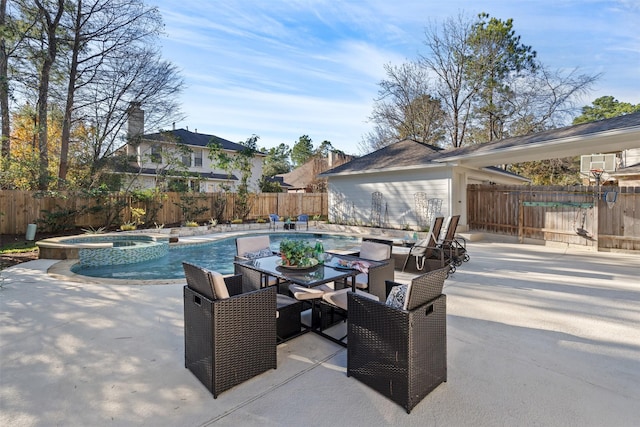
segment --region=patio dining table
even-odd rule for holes
[[[359,269],[337,266],[337,260],[342,259],[349,261],[359,261],[366,262],[370,268],[385,265],[387,261],[378,261],[366,260],[350,255],[343,255],[337,256],[332,254],[326,262],[309,268],[294,268],[281,265],[281,257],[276,255],[246,260],[237,260],[233,262],[237,264],[260,273],[261,279],[261,288],[275,284],[269,278],[276,278],[275,285],[287,282],[310,288],[331,282],[342,283],[344,287],[351,286],[352,290],[356,292],[356,276],[361,273]],[[312,331],[343,345],[345,344],[322,332],[322,326],[312,324],[306,330]],[[317,309],[314,303],[311,310]],[[315,318],[314,312],[311,319]]]
[[[341,281],[346,284],[350,278],[351,286],[355,288],[355,276],[360,272],[356,269],[335,267],[334,264],[321,264],[308,268],[300,268],[281,266],[281,257],[276,255],[247,260],[241,260],[235,261],[235,263],[256,271],[262,275],[261,287],[265,287],[270,283],[269,278],[272,277],[284,282],[284,281],[308,287],[314,287],[326,283],[334,281]],[[344,258],[358,259],[352,256],[347,257]]]

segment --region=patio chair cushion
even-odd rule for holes
[[[324,284],[317,286],[311,288],[300,285],[294,284],[289,285],[289,290],[296,300],[304,301],[302,300],[320,299],[327,292],[333,292],[335,289],[328,284]]]
[[[236,243],[237,255],[245,258],[247,253],[258,252],[270,247],[270,239],[268,235],[258,235],[260,236],[242,237],[236,238]]]
[[[392,288],[388,296],[386,301],[386,305],[394,308],[406,310],[408,301],[407,295],[411,284],[404,284],[402,285],[397,285]]]
[[[361,273],[356,276],[356,287],[359,289],[367,289],[368,287],[368,274]]]
[[[346,311],[348,308],[348,298],[347,294],[352,290],[350,288],[346,288],[331,292],[326,292],[322,297],[323,300],[328,303],[338,307]],[[357,294],[368,298],[377,301],[380,299],[377,296],[364,291],[356,290]]]
[[[269,247],[258,250],[259,251],[247,252],[243,256],[249,259],[253,259],[265,257],[273,255],[273,253]]]
[[[370,241],[362,241],[359,257],[361,258],[376,261],[381,261],[388,260],[391,256],[391,246],[386,244]],[[359,289],[367,289],[369,286],[369,281],[368,274],[364,273],[356,275],[356,287]]]
[[[212,283],[216,299],[226,299],[230,296],[222,274],[214,271],[208,271],[209,276]]]
[[[433,299],[438,297],[442,293],[443,289],[444,281],[448,275],[449,266],[446,267],[430,271],[413,279],[407,289],[405,301],[405,310],[412,310]]]
[[[361,248],[359,256],[360,258],[378,261],[388,260],[391,256],[391,247],[385,244],[369,241],[362,241]]]

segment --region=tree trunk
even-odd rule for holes
[[[67,94],[67,98],[64,113],[62,128],[59,169],[58,178],[58,189],[64,189],[68,169],[68,157],[69,143],[71,130],[72,114],[74,102],[75,88],[77,78],[78,64],[78,58],[81,42],[81,28],[82,6],[82,0],[77,0],[77,9],[74,32],[74,38],[72,50],[72,55]]]
[[[0,39],[0,114],[2,123],[1,136],[2,143],[1,148],[2,157],[7,160],[10,156],[10,120],[8,94],[9,94],[8,75],[8,65],[7,50],[5,36],[3,35]],[[7,0],[0,0],[0,27],[5,27],[6,21],[6,14]]]
[[[41,69],[38,93],[38,106],[37,110],[38,122],[38,140],[39,158],[40,162],[39,166],[38,187],[39,190],[47,190],[49,183],[48,160],[48,122],[47,118],[49,85],[51,69],[55,60],[57,53],[58,42],[56,34],[64,9],[64,0],[58,0],[58,7],[54,20],[51,19],[51,15],[44,5],[40,1],[36,0],[36,4],[45,19],[45,25],[48,47]]]

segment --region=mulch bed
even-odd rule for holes
[[[19,252],[0,255],[0,270],[9,267],[25,262],[38,259],[38,250],[28,252]],[[4,247],[6,245],[12,244],[18,247],[22,244],[26,247],[33,246],[33,242],[27,241],[25,234],[16,235],[2,234],[0,237],[0,247]],[[56,237],[64,235],[82,234],[82,230],[70,230],[62,233],[38,233],[36,236],[36,241],[51,237]]]
[[[0,270],[6,268],[25,262],[34,260],[38,259],[38,251],[31,252],[19,253],[6,254],[0,255]]]

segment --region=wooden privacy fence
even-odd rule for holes
[[[530,238],[593,247],[599,250],[640,250],[640,187],[618,187],[604,186],[599,188],[591,186],[516,186],[491,185],[469,185],[467,189],[467,220],[470,229],[487,231],[518,236],[520,243],[526,238]],[[612,200],[615,196],[615,203],[609,204],[604,200],[605,193],[609,193],[607,199]]]
[[[116,215],[115,224],[131,221],[131,208],[146,208],[150,211],[150,205],[132,201],[132,197],[114,193],[103,200],[79,197],[71,193],[62,193],[54,197],[36,197],[36,192],[2,190],[0,194],[0,234],[24,234],[29,223],[39,223],[39,231],[45,226],[42,220],[55,216],[59,221],[67,221],[71,227],[96,228],[105,226],[107,215]],[[159,203],[152,204],[157,211],[152,222],[169,225],[191,220],[203,223],[216,216],[216,206],[220,206],[220,199],[224,208],[222,215],[223,220],[233,220],[237,195],[233,193],[192,193],[187,200],[184,193],[164,193]],[[260,193],[251,196],[249,203],[250,209],[246,220],[254,220],[258,218],[268,219],[269,213],[276,213],[282,216],[295,216],[302,214],[328,216],[328,199],[326,193]],[[203,208],[203,212],[192,218],[184,218],[179,203]],[[98,204],[102,208],[98,213],[91,210]],[[107,212],[106,206],[116,206],[111,210],[116,212]]]

